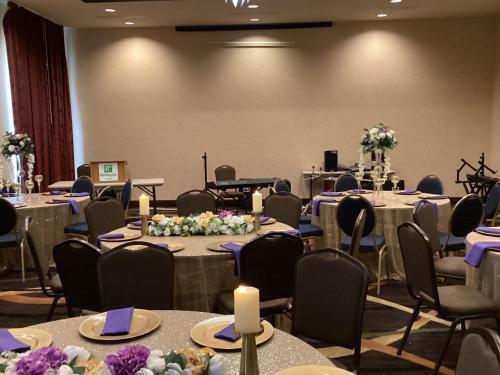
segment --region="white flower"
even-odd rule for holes
[[[369,133],[370,135],[374,135],[378,133],[379,131],[379,129],[377,128],[373,128],[371,129],[370,129]]]
[[[154,356],[150,355],[147,361],[147,368],[150,370],[155,373],[161,373],[165,370],[166,364],[165,365],[165,360],[159,356]],[[145,375],[147,374],[142,374]]]
[[[384,133],[380,133],[379,136],[380,139],[384,139],[386,136],[386,134]]]
[[[136,375],[154,375],[154,372],[146,368],[142,368],[144,369],[141,369],[134,374]]]
[[[393,134],[394,133],[390,132],[388,133],[387,134],[388,139],[389,138],[393,138]]]
[[[14,152],[15,146],[14,145],[10,145],[9,144],[8,149],[10,152]]]
[[[11,364],[13,365],[9,365],[5,370],[5,375],[14,375],[18,374],[16,372],[16,368],[15,364]]]
[[[67,355],[68,359],[68,363],[71,363],[75,358],[79,357],[80,359],[84,361],[88,361],[90,357],[91,353],[82,347],[74,346],[68,346],[62,350]]]
[[[100,370],[97,375],[112,375],[110,370],[105,364]],[[150,375],[152,374],[147,374]]]
[[[207,375],[222,375],[226,373],[225,368],[225,361],[223,356],[218,354],[216,354],[210,359],[209,370],[209,374]]]
[[[73,371],[71,367],[67,365],[62,365],[59,369],[57,373],[57,375],[73,375]]]

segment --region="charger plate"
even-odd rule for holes
[[[409,196],[418,195],[423,194],[419,191],[417,191],[410,193],[404,193],[404,191],[398,191],[394,193],[398,195]]]
[[[161,317],[155,312],[148,310],[138,309],[134,309],[131,321],[129,334],[125,335],[109,336],[100,336],[106,320],[106,312],[91,316],[81,323],[79,329],[79,333],[83,336],[90,339],[98,341],[117,341],[130,339],[143,336],[153,331],[161,325]]]
[[[440,200],[449,199],[447,196],[430,194],[422,194],[418,196],[419,199],[432,200]]]
[[[234,315],[226,315],[208,319],[198,323],[191,330],[191,339],[197,344],[215,349],[226,350],[238,350],[242,348],[242,339],[232,342],[220,339],[214,337],[215,334],[234,322]],[[273,336],[274,330],[273,326],[265,320],[261,322],[264,331],[256,337],[256,344],[259,345],[269,340]]]
[[[343,369],[331,366],[325,366],[312,365],[308,366],[301,366],[293,367],[275,372],[274,375],[348,375],[348,374],[352,375],[353,373]]]
[[[52,342],[52,335],[49,333],[43,330],[31,328],[18,328],[14,329],[9,329],[9,332],[17,339],[27,345],[29,345],[31,350],[40,349],[38,348],[50,346]]]
[[[264,222],[259,223],[262,225],[270,225],[275,223],[278,221],[275,219],[270,217],[269,219]]]
[[[241,246],[243,246],[247,243],[244,242],[230,241],[220,241],[222,242],[217,242],[211,243],[207,245],[207,249],[212,251],[219,252],[231,253],[233,251],[225,249],[221,247],[222,244],[226,244],[231,242]]]
[[[500,233],[494,233],[486,231],[481,230],[476,228],[475,231],[476,232],[483,235],[495,237],[500,237]]]
[[[15,203],[14,206],[14,208],[20,208],[25,207],[28,205],[25,203]]]

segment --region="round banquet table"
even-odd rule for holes
[[[107,354],[111,353],[128,344],[142,344],[152,349],[158,349],[166,352],[190,347],[199,348],[190,338],[190,331],[193,326],[204,320],[218,316],[210,313],[182,311],[156,311],[161,315],[162,324],[158,329],[150,334],[127,342],[113,343],[100,343],[88,340],[79,335],[78,329],[80,325],[87,317],[81,317],[61,320],[37,325],[30,327],[48,331],[53,337],[52,346],[63,348],[68,345],[73,345],[85,347],[99,359],[103,360]],[[331,361],[314,348],[297,338],[275,328],[273,338],[259,346],[257,351],[261,375],[270,375],[282,369],[294,366],[305,365],[313,365],[334,366]],[[226,374],[239,374],[240,351],[226,351],[218,353],[223,355],[225,359]]]
[[[375,233],[378,235],[384,235],[387,248],[387,254],[385,263],[386,271],[383,267],[382,275],[388,274],[391,279],[399,280],[404,279],[404,267],[397,234],[397,229],[400,224],[407,222],[413,222],[413,215],[414,203],[420,200],[419,195],[402,195],[396,194],[385,190],[383,200],[377,199],[377,203],[381,203],[385,205],[381,207],[375,207],[376,218]],[[323,246],[328,247],[340,248],[341,230],[337,223],[336,217],[338,202],[342,197],[338,197],[336,202],[331,203],[325,202],[320,202],[319,213],[319,217],[313,215],[312,222],[322,228],[324,232],[323,236],[321,240]],[[438,214],[438,227],[440,232],[447,232],[448,221],[451,211],[450,199],[429,200],[437,204]],[[376,269],[374,259],[370,260],[368,266],[372,276]],[[369,200],[374,199],[373,193],[361,195]],[[318,195],[313,198],[315,200],[331,199],[331,198]]]
[[[213,312],[219,292],[236,289],[240,279],[234,273],[234,255],[230,252],[217,252],[206,249],[209,244],[217,242],[247,242],[255,238],[259,235],[271,231],[284,231],[292,228],[282,223],[275,223],[270,225],[263,225],[258,233],[253,233],[241,235],[197,236],[183,237],[177,236],[165,237],[145,236],[133,241],[143,241],[151,243],[179,243],[184,245],[184,249],[174,253],[175,259],[174,298],[174,308],[182,310]],[[104,252],[127,242],[109,242],[102,240],[100,250]],[[121,228],[109,233],[140,233],[135,229]]]
[[[52,251],[54,246],[65,239],[64,228],[66,225],[85,221],[83,209],[90,201],[90,197],[78,197],[68,198],[63,195],[23,194],[18,199],[14,197],[7,199],[13,204],[18,203],[25,204],[27,206],[16,208],[17,216],[17,220],[16,233],[18,238],[22,238],[24,232],[25,218],[29,215],[32,219],[32,226],[37,228],[38,243],[42,246],[49,258],[52,259]],[[77,201],[80,211],[78,214],[73,214],[71,209],[69,203],[53,204],[46,203],[53,199],[73,199]],[[5,260],[8,266],[12,266],[19,267],[20,261],[20,257],[13,252],[10,252]],[[28,250],[24,254],[27,264],[32,264],[31,257]]]
[[[491,297],[500,304],[500,252],[487,250],[484,254],[481,262],[478,268],[471,266],[467,264],[466,275],[466,285],[481,291],[483,293]],[[475,242],[498,242],[500,248],[500,237],[497,237],[485,235],[475,232],[470,232],[466,238],[466,247],[467,251]]]

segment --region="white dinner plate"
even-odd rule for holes
[[[221,245],[224,244],[231,243],[231,242],[241,246],[243,246],[247,243],[243,242],[231,241],[220,241],[222,242],[217,242],[211,243],[207,245],[207,249],[213,251],[219,252],[232,253],[232,252],[233,251],[222,248]]]
[[[27,345],[29,345],[31,350],[40,349],[38,348],[47,347],[52,343],[52,335],[47,332],[43,330],[31,328],[17,328],[15,329],[9,329],[9,332],[17,339]]]
[[[131,321],[129,334],[113,336],[100,336],[106,320],[106,312],[91,316],[81,323],[79,329],[79,333],[83,336],[90,339],[100,341],[113,341],[126,340],[143,336],[153,331],[161,325],[161,317],[155,312],[148,310],[138,309],[134,309]]]
[[[124,237],[123,238],[105,239],[98,239],[102,242],[123,242],[138,239],[142,237],[142,234],[138,233],[124,233]]]
[[[293,367],[275,372],[274,375],[346,375],[348,374],[352,375],[353,373],[343,369],[337,367],[329,366],[325,366],[311,365],[309,366],[301,366]]]
[[[199,345],[215,349],[226,350],[238,350],[242,348],[242,339],[232,342],[220,339],[214,337],[215,334],[234,322],[234,315],[227,315],[219,317],[211,318],[198,323],[191,330],[191,339]],[[270,323],[265,320],[261,322],[264,331],[260,335],[256,336],[256,344],[259,345],[267,341],[273,336],[274,328]]]

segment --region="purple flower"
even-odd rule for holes
[[[118,351],[107,356],[105,362],[113,375],[133,375],[142,368],[146,367],[147,361],[151,351],[146,347],[142,345],[129,345]]]
[[[220,218],[224,218],[228,216],[232,216],[236,213],[234,211],[230,211],[224,210],[220,212],[219,211],[218,215]]]
[[[18,375],[43,375],[47,369],[51,369],[58,370],[67,360],[67,356],[60,349],[47,347],[48,348],[42,348],[32,352],[27,356],[22,358],[16,365],[16,371]]]

